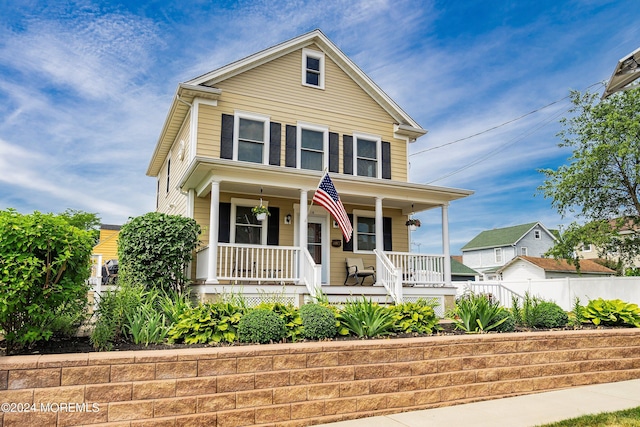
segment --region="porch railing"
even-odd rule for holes
[[[301,280],[306,286],[309,293],[312,297],[316,297],[320,295],[321,289],[321,266],[316,264],[308,250],[305,247],[302,251],[301,263],[300,264],[301,272],[300,276]]]
[[[402,276],[401,269],[394,265],[386,254],[376,249],[374,251],[377,261],[376,276],[376,281],[384,286],[388,294],[391,296],[395,303],[402,303],[403,298],[402,291]]]
[[[298,270],[298,261],[300,257],[300,248],[285,246],[271,246],[218,243],[217,269],[216,274],[218,280],[241,281],[263,283],[267,282],[284,283],[298,282],[300,278]],[[197,264],[196,279],[207,279],[207,272],[209,247],[197,252]]]
[[[390,252],[386,254],[391,263],[401,271],[402,283],[406,285],[415,286],[444,286],[445,282],[444,273],[444,256],[440,255],[432,255],[402,252]]]

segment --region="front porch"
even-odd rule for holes
[[[376,283],[366,280],[365,285],[333,285],[329,282],[323,282],[320,266],[316,265],[308,249],[292,246],[271,246],[218,243],[214,266],[210,265],[211,256],[210,247],[205,247],[197,252],[196,275],[193,290],[203,296],[207,295],[241,293],[250,305],[265,300],[277,300],[299,305],[322,293],[333,303],[338,304],[359,296],[364,296],[380,303],[397,303],[421,299],[438,299],[439,307],[436,311],[439,315],[444,315],[444,307],[455,297],[456,289],[451,284],[444,255],[431,255],[403,252],[387,252],[374,250],[376,261]],[[213,269],[218,283],[207,281]]]

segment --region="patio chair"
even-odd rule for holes
[[[352,278],[356,279],[356,285],[359,278],[361,278],[359,285],[363,285],[364,281],[367,277],[373,277],[373,285],[376,281],[375,272],[375,267],[373,266],[364,267],[362,258],[346,258],[346,268],[347,274],[343,285],[347,285],[347,281]]]

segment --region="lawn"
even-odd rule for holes
[[[589,415],[544,425],[538,427],[636,427],[636,426],[640,427],[640,407],[615,412],[605,413],[594,415]]]

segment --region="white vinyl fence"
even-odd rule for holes
[[[556,303],[565,310],[571,310],[576,297],[580,299],[581,305],[586,305],[589,300],[601,298],[606,299],[616,299],[640,305],[640,277],[602,277],[598,278],[570,278],[520,281],[502,281],[454,282],[458,287],[458,294],[462,293],[467,289],[479,293],[490,293],[501,302],[502,306],[511,307],[511,293],[521,296],[528,292],[532,296],[537,296]],[[501,291],[497,293],[497,289],[505,289],[511,292]]]

